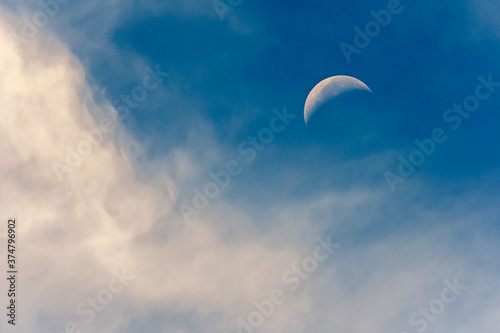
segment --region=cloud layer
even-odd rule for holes
[[[191,178],[203,179],[207,167],[229,160],[234,153],[214,134],[214,124],[202,117],[196,118],[197,126],[207,130],[191,132],[189,143],[172,147],[164,157],[151,159],[123,124],[119,113],[103,96],[102,88],[92,85],[80,60],[56,37],[44,32],[22,47],[17,47],[9,37],[16,18],[5,11],[0,28],[0,154],[4,157],[0,166],[0,211],[19,219],[20,303],[19,329],[26,332],[61,332],[74,321],[83,332],[237,332],[239,317],[246,318],[256,310],[254,301],[263,302],[275,288],[286,290],[286,301],[279,305],[259,330],[278,332],[416,332],[421,326],[411,325],[408,317],[440,296],[446,280],[458,279],[468,289],[429,324],[429,331],[497,333],[500,295],[495,278],[499,270],[495,254],[498,250],[498,200],[489,194],[488,184],[450,200],[435,197],[427,183],[416,177],[413,189],[394,197],[384,185],[371,182],[349,186],[334,186],[288,200],[282,194],[270,207],[260,206],[258,200],[232,201],[231,190],[246,194],[245,181],[237,182],[188,225],[177,210],[181,194],[192,190]],[[340,247],[291,293],[284,274],[313,254],[318,238],[326,239],[329,235]],[[134,277],[88,323],[78,310],[79,305],[99,296],[123,268]],[[338,174],[324,173],[325,180],[355,178],[357,168],[368,174],[382,170],[388,163],[383,154],[345,161],[332,167]],[[274,165],[298,186],[312,180],[298,169]],[[63,174],[61,183],[54,170],[54,162],[66,165],[75,160],[74,151],[84,153],[79,163]],[[114,125],[98,145],[89,138],[103,122]],[[278,191],[286,186],[278,175],[271,187],[270,191]],[[197,154],[208,141],[211,147],[210,153]],[[436,199],[442,206],[432,206],[428,203]],[[266,162],[271,152],[260,157]],[[267,195],[259,192],[248,197]]]

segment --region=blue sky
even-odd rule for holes
[[[20,330],[36,332],[60,332],[73,320],[83,332],[241,332],[239,317],[248,322],[256,301],[264,300],[274,288],[288,289],[282,275],[312,255],[319,239],[330,237],[341,246],[280,304],[255,332],[331,332],[497,332],[499,327],[500,291],[496,286],[499,227],[498,192],[500,161],[498,153],[500,110],[500,37],[499,4],[487,0],[430,2],[402,0],[391,21],[348,61],[342,51],[341,42],[355,46],[356,26],[364,31],[373,16],[397,1],[291,1],[285,2],[243,1],[220,18],[211,1],[96,1],[57,3],[58,12],[31,37],[22,36],[27,21],[43,9],[37,1],[0,1],[0,42],[5,51],[0,60],[3,156],[11,156],[0,171],[3,184],[1,209],[21,219],[20,233],[25,235],[25,281],[21,286]],[[304,103],[311,89],[321,80],[336,75],[348,75],[363,81],[373,91],[367,102],[354,113],[344,112],[341,123],[327,124],[332,137],[317,137],[303,122]],[[89,323],[75,308],[108,287],[108,282],[122,266],[136,275]],[[433,320],[411,321],[412,315],[441,297],[441,290],[456,278],[468,287]],[[397,173],[401,158],[407,159],[419,149],[414,140],[428,140],[438,128],[448,137],[407,177]],[[154,70],[165,74],[128,115],[120,119],[121,96],[137,91]],[[478,84],[488,97],[454,130],[447,111],[477,93]],[[214,180],[212,174],[229,173],[228,163],[238,170],[203,208],[195,206],[196,193]],[[284,112],[292,115],[266,144],[253,148],[249,138],[257,136]],[[94,145],[85,133],[102,133],[102,140]],[[92,152],[84,156],[77,149],[88,140]],[[115,126],[107,134],[99,124],[106,119]],[[390,186],[387,171],[402,180]],[[68,164],[68,154],[77,159],[76,166]],[[11,36],[27,39],[16,46]],[[186,206],[193,212],[186,221]]]
[[[378,101],[376,109],[368,111],[377,114],[378,122],[373,129],[383,131],[382,139],[386,148],[399,150],[411,147],[414,139],[428,137],[433,128],[441,126],[444,111],[470,94],[476,86],[477,77],[495,73],[498,66],[496,59],[498,44],[493,28],[477,16],[471,17],[470,4],[453,2],[436,4],[402,2],[402,13],[393,17],[390,24],[348,65],[339,47],[340,42],[353,43],[355,25],[362,27],[373,18],[368,13],[386,8],[387,2],[365,4],[361,2],[336,4],[291,2],[286,6],[258,3],[241,3],[222,23],[211,13],[205,16],[185,16],[168,13],[161,15],[148,15],[132,5],[122,21],[109,32],[108,42],[115,51],[111,55],[108,48],[101,49],[92,58],[85,46],[73,45],[75,52],[88,56],[89,71],[98,84],[106,87],[110,97],[119,95],[143,76],[143,71],[131,72],[126,59],[139,57],[148,64],[160,64],[178,83],[177,91],[184,104],[199,106],[195,112],[186,111],[175,98],[167,99],[159,93],[134,112],[126,123],[133,133],[147,142],[154,138],[165,143],[151,146],[151,154],[164,154],[174,142],[184,143],[186,130],[193,124],[192,117],[199,117],[210,123],[217,140],[234,146],[242,140],[248,127],[262,128],[272,108],[285,105],[296,113],[301,113],[307,92],[319,81],[329,76],[344,74],[360,78],[372,88]],[[439,172],[459,179],[463,176],[474,177],[498,167],[496,154],[478,148],[498,139],[494,126],[497,116],[494,111],[498,100],[493,95],[442,149],[425,168],[429,173]],[[288,155],[304,155],[291,145],[307,141],[304,123],[297,122],[285,138],[274,143],[284,147],[281,151]],[[117,61],[115,52],[122,53],[123,62]]]

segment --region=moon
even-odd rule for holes
[[[307,127],[312,116],[324,105],[329,102],[339,98],[342,95],[353,92],[359,92],[366,91],[372,93],[371,89],[363,82],[355,78],[348,76],[341,75],[335,76],[326,79],[317,84],[310,92],[306,100],[304,110],[304,119]]]

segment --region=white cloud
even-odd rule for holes
[[[95,102],[80,62],[57,40],[41,34],[24,48],[15,49],[3,23],[0,28],[0,136],[0,154],[3,158],[0,167],[0,211],[19,218],[20,294],[20,328],[24,331],[61,331],[66,322],[76,320],[90,331],[109,332],[127,329],[128,325],[143,320],[153,313],[165,313],[165,322],[150,323],[148,331],[169,331],[169,317],[190,313],[207,332],[222,329],[228,331],[236,327],[236,315],[244,316],[253,310],[252,301],[265,299],[274,288],[286,288],[281,279],[283,272],[309,255],[317,237],[329,227],[344,235],[350,230],[356,232],[366,225],[356,211],[369,215],[376,203],[391,200],[378,189],[335,191],[313,203],[306,199],[292,206],[276,207],[283,212],[269,218],[267,231],[257,228],[251,216],[224,202],[215,203],[194,223],[186,225],[177,211],[178,177],[184,179],[196,172],[197,167],[184,151],[172,154],[171,173],[162,171],[161,162],[149,167],[157,173],[144,175],[130,148],[138,146],[120,125],[112,106]],[[346,244],[271,317],[263,329],[278,332],[306,332],[313,326],[322,331],[342,330],[359,333],[382,328],[405,329],[398,320],[405,317],[438,292],[443,278],[452,278],[457,271],[466,279],[493,282],[487,268],[473,272],[470,257],[458,257],[454,251],[461,246],[455,242],[452,229],[443,227],[422,232],[411,238],[407,235],[388,235],[372,242]],[[83,132],[94,130],[105,116],[117,121],[118,131],[100,145],[61,183],[55,175],[51,165],[53,161],[64,161],[67,147],[76,147],[84,137]],[[88,326],[75,312],[76,306],[105,287],[112,276],[110,271],[124,266],[136,275],[136,279]],[[480,304],[484,290],[480,287],[474,288],[471,280],[470,293],[449,312],[461,309],[473,322],[476,313],[466,311],[468,306]],[[483,306],[495,304],[484,317],[482,325],[495,324],[498,307],[497,296],[486,301]],[[317,224],[311,218],[319,209],[338,219],[332,226],[324,222]],[[419,218],[447,218],[442,212],[428,212],[424,208]],[[485,247],[471,252],[478,256],[498,248],[487,241]],[[472,223],[465,221],[460,226],[462,231],[468,231]],[[486,240],[483,234],[478,234],[476,245]],[[194,324],[185,321],[183,329],[190,330]],[[494,217],[478,214],[486,222]],[[448,324],[454,320],[452,316],[443,318]],[[326,211],[331,205],[339,214]]]

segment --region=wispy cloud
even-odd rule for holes
[[[220,198],[199,214],[195,223],[185,224],[177,206],[180,194],[206,175],[206,169],[229,160],[232,152],[217,136],[211,123],[202,117],[196,118],[200,131],[192,130],[187,144],[173,145],[164,158],[149,158],[145,147],[137,142],[120,120],[118,110],[106,99],[103,91],[89,84],[86,69],[64,44],[42,32],[23,48],[17,48],[9,37],[6,25],[0,25],[0,137],[0,154],[5,157],[0,165],[0,211],[16,214],[19,219],[22,282],[20,331],[61,331],[72,321],[90,331],[109,332],[163,331],[168,332],[235,332],[239,316],[255,311],[253,301],[268,299],[270,291],[283,284],[283,274],[315,252],[316,238],[330,235],[343,246],[331,260],[324,262],[263,324],[261,329],[275,332],[346,331],[357,333],[369,331],[415,332],[408,319],[421,306],[426,305],[440,295],[444,280],[459,276],[468,289],[432,324],[432,329],[444,332],[493,332],[498,323],[500,294],[495,286],[499,266],[496,260],[498,201],[487,196],[488,183],[474,192],[448,200],[438,197],[417,177],[412,189],[392,195],[383,182],[330,187],[288,198],[284,195],[273,201],[272,209],[262,209],[251,200],[235,204],[230,196]],[[65,159],[67,146],[78,147],[83,133],[98,128],[102,119],[111,119],[116,127],[113,136],[93,148],[93,153],[82,160],[77,172],[67,174],[64,183],[55,178],[51,162]],[[322,174],[325,181],[355,178],[357,173],[376,174],[390,163],[378,155],[362,159],[354,159],[327,167],[337,175]],[[115,272],[123,267],[135,278],[89,322],[76,310],[90,298],[105,300]],[[274,168],[289,176],[291,187],[279,178],[267,188],[283,192],[311,179],[309,175],[283,163]],[[443,206],[430,206],[429,201],[439,201]],[[5,14],[2,23],[13,19]]]

